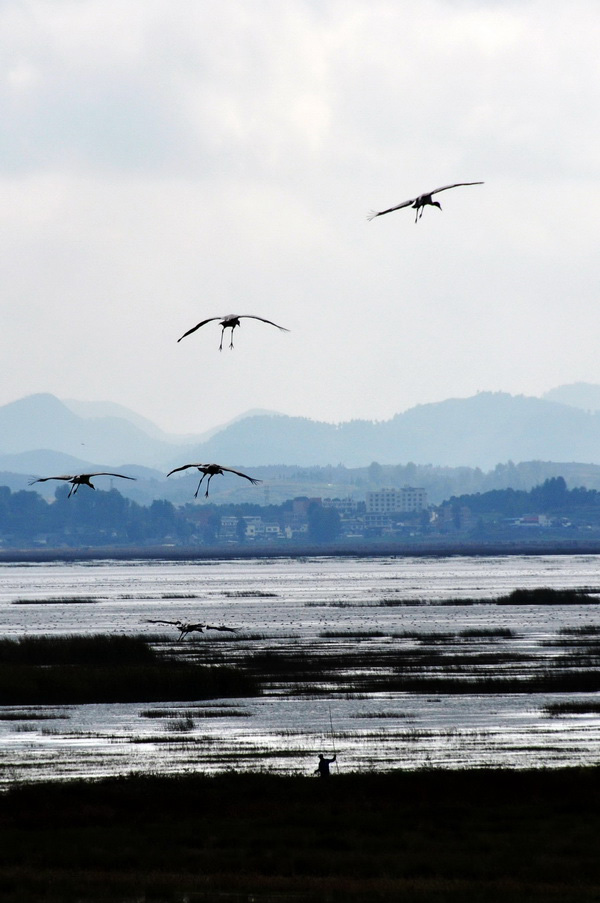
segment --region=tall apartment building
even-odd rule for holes
[[[366,512],[373,514],[383,514],[396,513],[419,512],[427,508],[427,494],[425,489],[406,486],[399,489],[384,489],[373,491],[368,491],[366,495]]]

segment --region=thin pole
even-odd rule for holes
[[[332,743],[332,747],[335,759],[336,768],[336,772],[339,773],[339,768],[337,760],[337,753],[335,743],[335,736],[333,726],[331,705],[329,702],[329,714],[330,724]]]

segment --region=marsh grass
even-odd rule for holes
[[[444,599],[407,599],[387,598],[380,600],[377,604],[383,607],[421,606],[429,605],[440,606],[502,605],[526,606],[537,605],[577,605],[588,604],[595,605],[600,603],[600,592],[597,588],[557,589],[544,587],[516,589],[508,594],[495,597],[475,598],[459,597]]]
[[[390,711],[374,711],[372,712],[362,712],[356,713],[355,718],[364,719],[390,719],[394,720],[415,717],[406,713],[402,713]]]
[[[195,722],[193,717],[188,715],[166,721],[166,729],[172,732],[183,733],[192,731],[195,727]]]
[[[391,634],[384,631],[375,629],[369,630],[353,629],[348,629],[344,630],[324,630],[318,635],[323,638],[356,639],[360,640],[365,639],[382,638]]]
[[[100,601],[99,597],[89,596],[61,596],[57,597],[31,598],[18,598],[13,600],[12,604],[19,605],[51,605],[58,604],[62,605],[69,604],[93,604]]]
[[[225,591],[221,594],[228,598],[277,598],[278,594],[274,592],[257,590],[235,590],[230,591]]]
[[[56,712],[48,708],[41,708],[43,709],[15,711],[5,710],[0,711],[0,721],[11,722],[26,722],[56,720],[61,720],[71,717],[63,711]]]
[[[556,589],[544,587],[528,589],[516,589],[507,595],[498,597],[492,601],[499,605],[568,605],[599,604],[600,598],[596,595],[591,595],[588,589]]]
[[[191,593],[179,593],[171,592],[169,593],[164,593],[160,595],[161,600],[162,599],[187,600],[193,600],[201,598],[195,594]]]
[[[230,665],[207,666],[163,656],[151,645],[148,637],[98,635],[88,636],[51,636],[29,637],[16,640],[0,639],[0,705],[41,705],[182,700],[255,695],[259,692],[257,681]]]
[[[156,651],[149,646],[149,637],[101,634],[56,636],[52,635],[28,636],[15,639],[0,639],[0,667],[11,664],[20,665],[41,665],[48,666],[64,664],[110,665],[127,664],[144,664],[157,662],[159,657]]]
[[[517,632],[510,628],[496,627],[490,628],[467,628],[459,631],[457,635],[462,638],[469,639],[511,639],[517,637]]]
[[[565,715],[592,714],[600,714],[600,700],[572,700],[563,702],[549,704],[544,706],[543,711],[548,715],[552,717],[559,717]]]
[[[154,900],[164,903],[233,901],[363,903],[404,900],[419,903],[590,903],[597,900],[600,874],[597,840],[600,830],[600,782],[597,768],[523,772],[494,770],[334,775],[328,783],[311,777],[277,777],[268,774],[162,777],[133,776],[115,779],[14,787],[0,798],[0,889],[5,903],[45,903]]]
[[[291,695],[317,696],[332,693],[396,692],[447,694],[491,694],[555,692],[595,692],[600,690],[600,672],[596,655],[585,650],[547,659],[536,651],[525,652],[508,648],[485,648],[467,638],[460,638],[456,645],[451,645],[456,638],[447,634],[427,634],[427,643],[419,632],[417,638],[424,641],[420,647],[377,647],[372,649],[354,644],[343,649],[337,644],[325,645],[320,649],[301,647],[297,649],[263,650],[240,659],[240,665],[262,683],[264,688],[277,688]]]
[[[241,709],[221,705],[217,708],[212,709],[196,708],[188,708],[185,710],[175,708],[169,709],[150,709],[141,711],[138,716],[150,719],[169,719],[177,716],[185,718],[196,719],[219,718],[230,717],[235,718],[252,717],[252,713]]]
[[[570,636],[583,637],[600,635],[600,624],[589,624],[587,625],[583,625],[572,627],[561,627],[558,632],[560,636]]]

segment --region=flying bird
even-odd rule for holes
[[[263,482],[231,468],[221,466],[217,464],[198,464],[194,463],[181,466],[174,469],[167,474],[167,478],[174,473],[180,471],[190,468],[196,468],[202,475],[196,491],[193,497],[197,498],[200,487],[205,477],[208,476],[206,487],[205,497],[209,496],[209,485],[211,480],[214,475],[223,475],[226,471],[246,479],[255,484]]]
[[[230,349],[233,349],[233,337],[234,329],[240,326],[240,319],[245,318],[255,319],[273,326],[282,331],[289,331],[288,329],[261,317],[250,315],[229,315],[223,318],[215,317],[204,320],[186,332],[176,341],[180,342],[184,338],[208,323],[219,319],[222,329],[219,350],[222,351],[224,332],[226,328],[231,328]]]
[[[182,640],[189,632],[204,632],[204,630],[212,630],[232,632],[237,632],[234,628],[223,626],[217,626],[199,623],[195,624],[180,621],[152,619],[147,619],[148,623],[171,625],[177,628],[181,632],[177,642]]]
[[[59,480],[66,481],[72,484],[67,498],[76,493],[80,485],[87,485],[92,489],[96,489],[91,482],[91,478],[96,476],[105,475],[122,478],[130,480],[135,480],[136,478],[116,473],[106,472],[98,472],[94,473],[73,475],[66,475],[40,478],[29,481],[29,485],[50,480]]]
[[[412,206],[416,211],[415,223],[422,217],[424,208],[426,205],[438,207],[441,211],[441,204],[437,201],[432,200],[432,195],[452,188],[471,185],[484,184],[484,182],[471,182],[469,183],[456,183],[438,188],[428,193],[423,194],[415,198],[406,201],[395,206],[379,212],[372,212],[366,217],[370,220],[376,217],[389,213],[402,208]]]

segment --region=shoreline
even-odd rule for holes
[[[525,542],[464,543],[397,543],[349,544],[345,543],[294,545],[284,547],[268,545],[216,545],[208,547],[186,546],[177,547],[167,546],[117,546],[41,549],[0,549],[0,563],[40,563],[54,561],[70,562],[77,561],[110,560],[122,561],[137,560],[191,561],[198,560],[273,559],[335,557],[361,558],[378,557],[479,557],[571,555],[600,555],[600,542],[565,541],[561,542]]]

